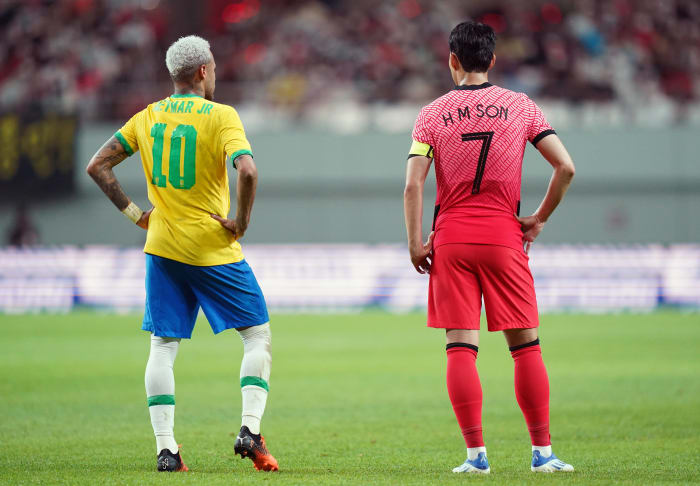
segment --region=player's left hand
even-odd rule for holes
[[[236,221],[231,219],[223,218],[215,214],[210,214],[210,216],[221,224],[221,226],[230,231],[234,236],[237,240],[240,239],[245,231],[245,229],[240,228],[240,226],[236,224]]]
[[[427,242],[417,248],[409,248],[411,261],[418,273],[423,274],[430,273],[430,271],[432,260],[432,248],[434,236],[434,232],[431,232]]]
[[[136,224],[143,229],[148,230],[149,220],[151,214],[153,210],[153,208],[152,208],[147,211],[143,212],[139,220]]]
[[[529,253],[531,245],[543,229],[545,222],[542,221],[534,214],[530,216],[521,217],[515,216],[521,225],[521,229],[523,233],[524,252]]]

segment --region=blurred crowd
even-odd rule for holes
[[[447,39],[452,26],[469,17],[490,24],[497,33],[497,65],[491,82],[544,99],[599,103],[612,101],[630,109],[658,100],[675,105],[680,119],[686,106],[696,98],[700,83],[700,3],[696,0],[471,0],[441,0],[214,0],[195,2],[180,0],[3,0],[0,5],[0,107],[3,111],[35,107],[78,112],[86,119],[122,119],[149,102],[164,96],[171,89],[163,58],[168,45],[180,35],[196,33],[209,39],[217,61],[217,99],[232,104],[249,104],[290,112],[301,118],[313,106],[340,101],[361,104],[425,103],[451,88],[447,66]]]

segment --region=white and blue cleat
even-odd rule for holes
[[[533,451],[531,470],[533,472],[553,473],[554,472],[573,472],[574,470],[573,466],[562,461],[556,457],[553,452],[549,457],[543,457],[539,451]]]
[[[485,452],[480,452],[475,460],[471,460],[467,459],[462,465],[456,467],[451,471],[454,473],[467,473],[490,474],[490,467]]]

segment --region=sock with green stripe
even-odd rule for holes
[[[240,373],[240,381],[242,396],[242,426],[247,426],[252,434],[260,434],[260,424],[264,411],[268,394],[271,362],[271,338],[269,322],[262,325],[255,326],[239,331],[244,347],[244,353]]]
[[[152,336],[150,354],[146,368],[145,381],[148,407],[156,440],[156,454],[164,449],[168,449],[174,454],[178,452],[178,446],[173,434],[175,401],[174,395],[175,387],[173,368],[179,345],[180,339]]]

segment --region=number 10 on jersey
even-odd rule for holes
[[[173,131],[170,137],[169,166],[167,181],[176,189],[190,189],[195,183],[195,165],[197,130],[191,125],[178,125]],[[151,130],[151,136],[155,139],[152,150],[153,166],[151,183],[159,187],[167,187],[166,177],[163,173],[162,166],[164,139],[167,127],[166,123],[155,123]],[[183,141],[184,139],[184,160],[181,156]]]

